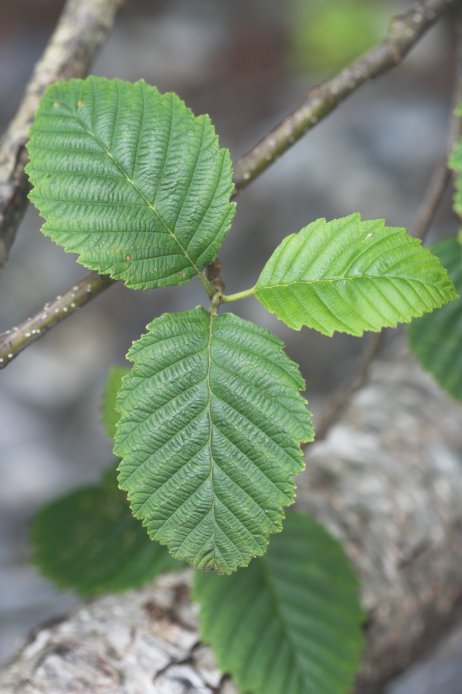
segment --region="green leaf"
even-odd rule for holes
[[[148,332],[132,346],[126,357],[135,364],[124,381],[116,403],[121,415],[117,429],[114,452],[121,459],[119,484],[127,492],[135,517],[142,519],[151,537],[167,545],[173,556],[199,568],[229,573],[265,552],[269,536],[281,529],[284,506],[292,503],[294,496],[294,475],[304,467],[299,442],[313,440],[311,417],[299,392],[305,386],[297,366],[283,352],[282,343],[261,327],[230,314],[214,316],[202,307],[190,311],[163,315],[148,326]]]
[[[109,371],[103,398],[101,415],[103,424],[109,439],[114,440],[116,430],[116,426],[119,416],[115,409],[117,395],[122,383],[122,379],[129,371],[129,367],[119,366],[114,366]]]
[[[437,382],[455,398],[462,401],[462,299],[460,295],[457,300],[414,322],[410,327],[408,335],[411,347],[423,367],[428,371],[432,373]],[[449,272],[458,292],[462,296],[462,245],[454,238],[449,238],[432,246],[431,250],[438,257]]]
[[[217,136],[208,116],[195,117],[175,93],[160,94],[158,90],[142,81],[131,83],[98,77],[54,83],[45,92],[35,118],[28,147],[30,162],[26,170],[33,187],[30,198],[46,221],[42,231],[66,250],[80,254],[78,260],[85,266],[124,281],[130,287],[141,289],[185,283],[213,260],[230,226],[235,206],[229,200],[233,189],[230,152],[219,147]]]
[[[116,469],[114,465],[103,477],[100,484],[79,489],[59,498],[41,509],[34,518],[31,534],[33,549],[33,560],[44,575],[63,588],[71,588],[83,596],[93,596],[106,592],[118,592],[136,587],[151,580],[160,573],[178,569],[181,565],[170,557],[166,549],[150,540],[141,524],[132,516],[125,495],[117,488]]]
[[[455,184],[455,192],[453,202],[453,207],[458,216],[462,218],[462,138],[455,145],[448,162],[449,166],[454,170],[456,174],[454,182]],[[462,105],[461,103],[455,111],[455,115],[462,116]]]
[[[359,214],[326,222],[325,218],[313,222],[299,232],[285,238],[266,264],[255,287],[256,297],[267,309],[292,328],[298,330],[305,325],[327,335],[337,331],[359,336],[366,330],[377,331],[384,327],[394,327],[399,322],[406,322],[455,298],[456,294],[445,269],[427,249],[421,248],[421,241],[407,235],[403,229],[384,226],[384,220],[362,221]]]
[[[282,534],[272,538],[267,556],[252,562],[248,568],[228,577],[222,577],[211,574],[196,574],[192,596],[200,603],[199,619],[201,638],[212,646],[222,670],[231,674],[242,691],[261,694],[346,694],[351,691],[363,644],[361,625],[364,618],[359,602],[357,577],[340,544],[308,516],[289,512]]]

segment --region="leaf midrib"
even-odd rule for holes
[[[216,535],[216,530],[219,525],[216,518],[216,501],[219,497],[214,488],[214,473],[216,466],[224,474],[229,477],[228,473],[214,460],[212,441],[214,423],[212,415],[212,404],[213,398],[219,398],[212,388],[211,381],[211,372],[214,364],[216,363],[212,356],[213,326],[217,316],[207,311],[208,329],[206,350],[207,358],[207,372],[205,378],[208,397],[206,406],[195,418],[201,416],[204,411],[206,411],[208,420],[208,439],[206,445],[209,455],[210,462],[208,475],[201,484],[202,486],[209,482],[212,490],[212,501],[210,511],[213,517],[211,540],[212,546],[212,560],[214,568],[218,567],[216,553],[217,548]],[[266,479],[273,483],[279,494],[280,488],[264,473]],[[157,530],[158,531],[171,519],[166,519]],[[232,510],[227,507],[229,512],[232,513],[242,524],[242,520],[237,517]],[[249,492],[238,485],[244,493],[250,496]],[[236,446],[235,441],[229,441],[232,445]],[[195,387],[199,384],[195,383],[190,387]],[[265,509],[263,509],[268,518],[269,517]],[[183,546],[187,538],[182,541]],[[229,562],[225,568],[229,569]],[[130,475],[124,481],[125,484]],[[198,350],[198,354],[202,350]],[[267,436],[267,432],[263,432]],[[251,462],[255,465],[254,461]]]
[[[298,671],[303,683],[307,674],[303,665],[300,661],[290,626],[283,612],[280,599],[278,593],[271,575],[271,572],[267,564],[267,557],[263,557],[259,559],[262,569],[262,575],[267,584],[268,590],[274,601],[275,611],[281,622],[283,630],[291,647],[291,656],[297,667]]]
[[[209,432],[208,443],[210,454],[210,466],[208,478],[211,482],[212,494],[212,504],[211,511],[213,518],[212,543],[212,555],[214,567],[216,565],[216,531],[215,500],[216,496],[214,488],[214,479],[213,475],[215,462],[213,457],[212,444],[212,414],[211,410],[212,404],[211,371],[212,360],[211,345],[213,333],[213,323],[215,316],[209,312],[208,317],[209,324],[208,329],[207,356],[208,362],[206,379],[207,383],[208,395],[207,411],[209,424]]]
[[[177,244],[183,254],[199,276],[201,271],[198,267],[185,248],[181,243],[174,232],[166,222],[155,205],[147,197],[132,178],[128,174],[120,162],[114,157],[110,151],[91,129],[88,128],[84,121],[79,118],[78,115],[62,104],[62,106],[74,118],[101,149],[114,163],[126,180],[133,188],[148,208],[152,210],[165,229],[171,236]]]
[[[436,287],[439,285],[413,276],[378,274],[378,275],[361,274],[363,275],[340,276],[336,276],[329,278],[325,278],[309,280],[297,278],[290,282],[276,282],[273,284],[257,284],[255,288],[256,293],[269,289],[291,288],[295,284],[317,285],[320,284],[331,284],[344,281],[377,280],[385,280],[413,282],[427,286]]]

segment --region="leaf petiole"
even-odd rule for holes
[[[250,288],[246,290],[232,294],[228,295],[223,295],[221,299],[222,302],[227,303],[237,301],[246,298],[255,294],[256,288],[256,284]]]

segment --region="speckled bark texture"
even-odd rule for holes
[[[448,623],[462,592],[462,408],[441,392],[408,355],[400,340],[389,360],[376,363],[370,384],[355,397],[342,422],[335,426],[326,440],[308,450],[309,471],[300,476],[297,506],[309,510],[343,541],[363,580],[363,602],[368,611],[367,646],[357,691],[377,693],[391,676],[404,668]],[[209,650],[199,644],[195,609],[187,597],[190,572],[164,577],[153,586],[121,596],[102,598],[80,609],[60,623],[39,629],[19,652],[14,661],[0,676],[0,691],[4,694],[68,693],[173,694],[190,692],[230,694],[235,691],[230,681],[217,670]]]
[[[26,206],[27,182],[24,172],[24,167],[27,160],[25,146],[34,114],[45,88],[53,81],[85,76],[96,53],[104,41],[113,24],[115,16],[126,0],[67,0],[59,21],[42,57],[36,65],[20,106],[14,118],[0,141],[0,267],[4,264]]]
[[[164,576],[153,586],[117,597],[105,597],[77,610],[71,617],[60,623],[42,629],[32,635],[14,663],[0,677],[0,691],[4,694],[91,694],[95,693],[152,694],[179,694],[185,692],[198,692],[208,694],[218,691],[229,694],[237,691],[219,672],[209,649],[199,643],[197,631],[196,610],[189,600],[188,594],[191,572],[187,571],[180,574]]]

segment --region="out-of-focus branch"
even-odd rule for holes
[[[370,337],[361,355],[356,368],[350,380],[338,393],[331,401],[328,408],[316,428],[316,443],[324,440],[332,427],[342,416],[349,404],[354,394],[364,386],[368,381],[371,364],[380,351],[384,340],[384,331],[374,334]]]
[[[396,16],[391,20],[388,33],[384,41],[365,53],[335,76],[308,91],[305,101],[269,133],[238,162],[235,175],[235,183],[236,191],[242,189],[271,165],[273,161],[286,151],[310,129],[333,110],[364,83],[399,64],[424,34],[449,7],[455,4],[453,0],[423,0],[414,4],[410,10],[403,14]]]
[[[445,154],[434,170],[426,192],[410,233],[416,237],[425,240],[443,197],[451,181],[452,176],[447,164],[447,154]]]
[[[117,13],[126,0],[67,0],[66,4],[53,34],[41,58],[37,63],[18,110],[0,142],[0,266],[5,263],[26,206],[28,185],[24,172],[24,168],[27,158],[25,147],[34,113],[45,88],[51,83],[57,80],[85,76],[96,53],[103,43],[114,22]]]
[[[418,2],[406,13],[392,18],[388,35],[383,42],[362,56],[335,76],[321,85],[310,90],[305,103],[265,137],[247,154],[235,164],[235,196],[272,164],[280,154],[284,152],[304,134],[326,116],[340,103],[369,79],[399,64],[407,53],[442,14],[453,4],[456,0],[423,0]],[[24,348],[42,336],[39,312],[16,329],[18,334],[31,333],[25,342],[22,338],[20,351],[11,347],[9,333],[0,334],[0,354],[4,360],[0,364],[0,368],[4,367]],[[209,279],[218,288],[224,286],[220,275],[221,265],[218,260],[208,269]],[[93,298],[110,284],[112,280],[104,280],[87,299]],[[70,301],[67,312],[62,312],[61,319],[71,314]],[[82,284],[86,284],[95,273],[92,273],[82,280]],[[1,212],[2,206],[0,197],[0,243],[1,241]],[[63,295],[68,297],[73,293],[70,289]],[[6,340],[9,345],[5,353]],[[119,4],[124,0],[117,0]]]

